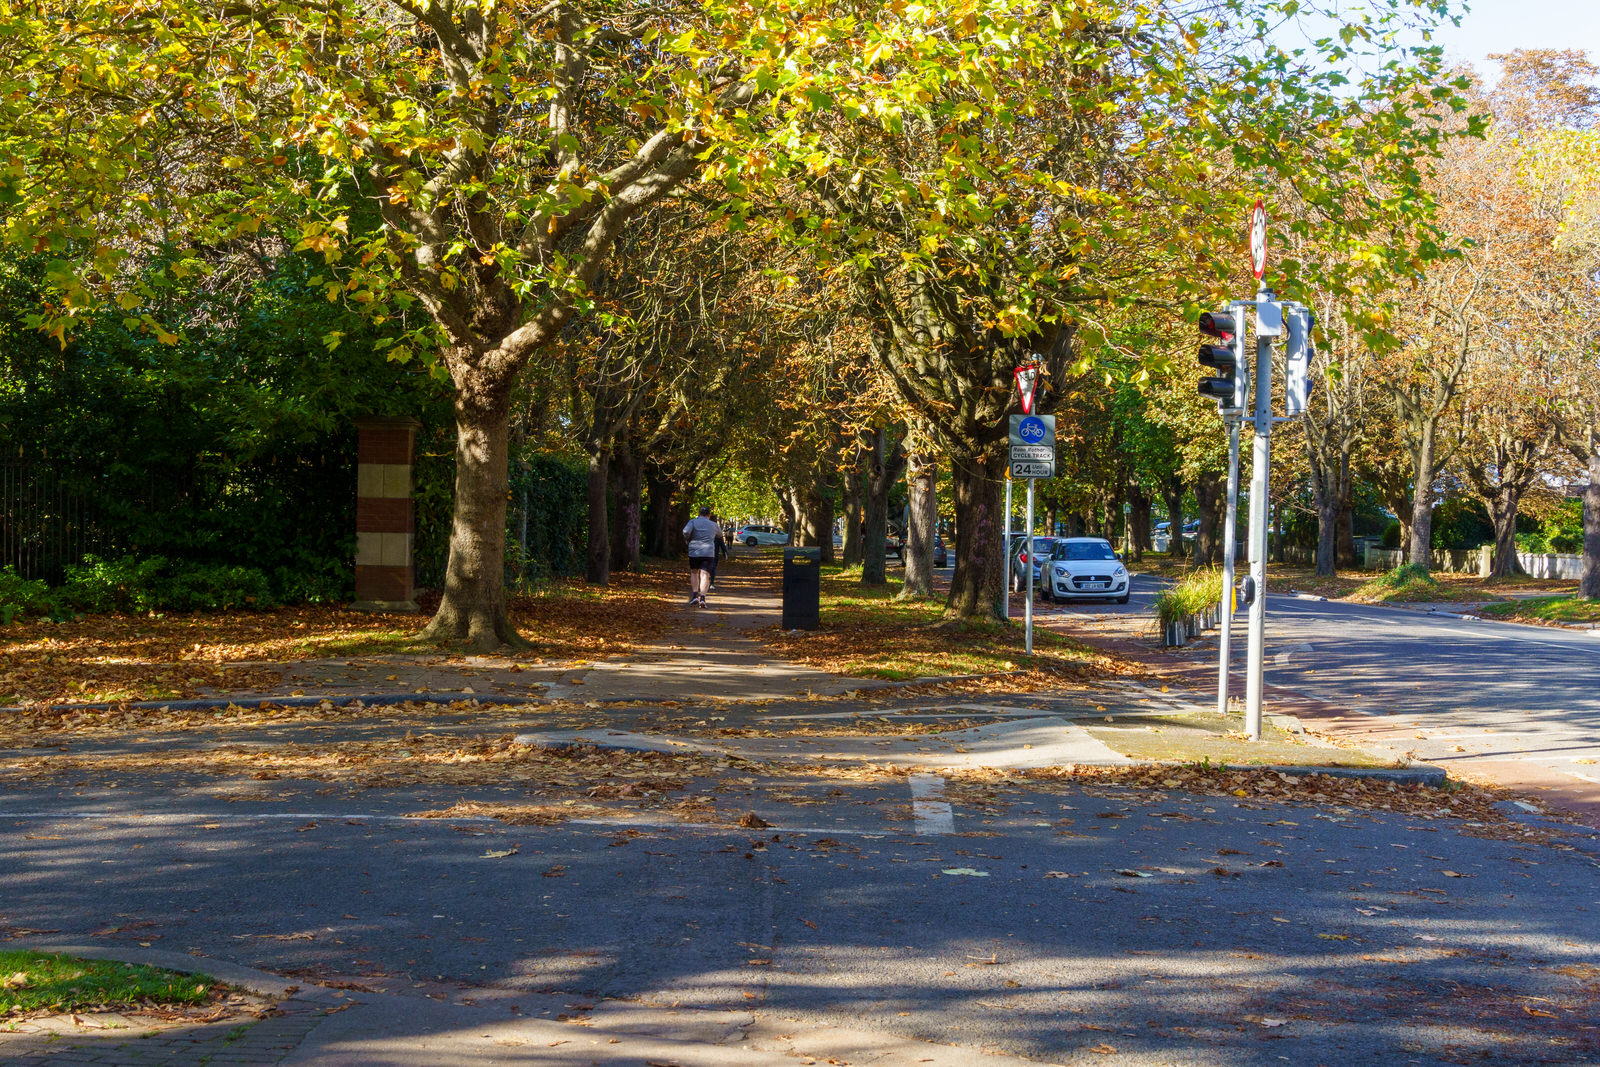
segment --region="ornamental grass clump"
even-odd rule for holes
[[[1221,570],[1212,568],[1192,572],[1173,585],[1158,593],[1154,601],[1158,622],[1163,626],[1203,612],[1220,604],[1223,594],[1223,582]]]

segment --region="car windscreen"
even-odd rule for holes
[[[1117,557],[1108,543],[1083,542],[1079,543],[1057,543],[1051,558],[1058,560],[1080,561],[1113,560]]]

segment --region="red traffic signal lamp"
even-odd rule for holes
[[[1215,375],[1202,378],[1197,385],[1198,394],[1216,399],[1220,410],[1243,410],[1246,404],[1249,374],[1245,358],[1242,332],[1239,328],[1239,316],[1232,311],[1204,312],[1198,319],[1198,329],[1207,342],[1200,345],[1197,358],[1200,364],[1215,371]]]

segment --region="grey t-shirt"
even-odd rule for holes
[[[719,525],[707,517],[699,516],[690,520],[683,529],[682,534],[688,541],[688,555],[692,558],[714,558],[716,554],[716,542],[720,532]]]

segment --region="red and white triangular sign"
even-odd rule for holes
[[[1030,364],[1022,367],[1015,368],[1014,374],[1019,395],[1023,414],[1028,415],[1032,414],[1041,371],[1039,364]]]

